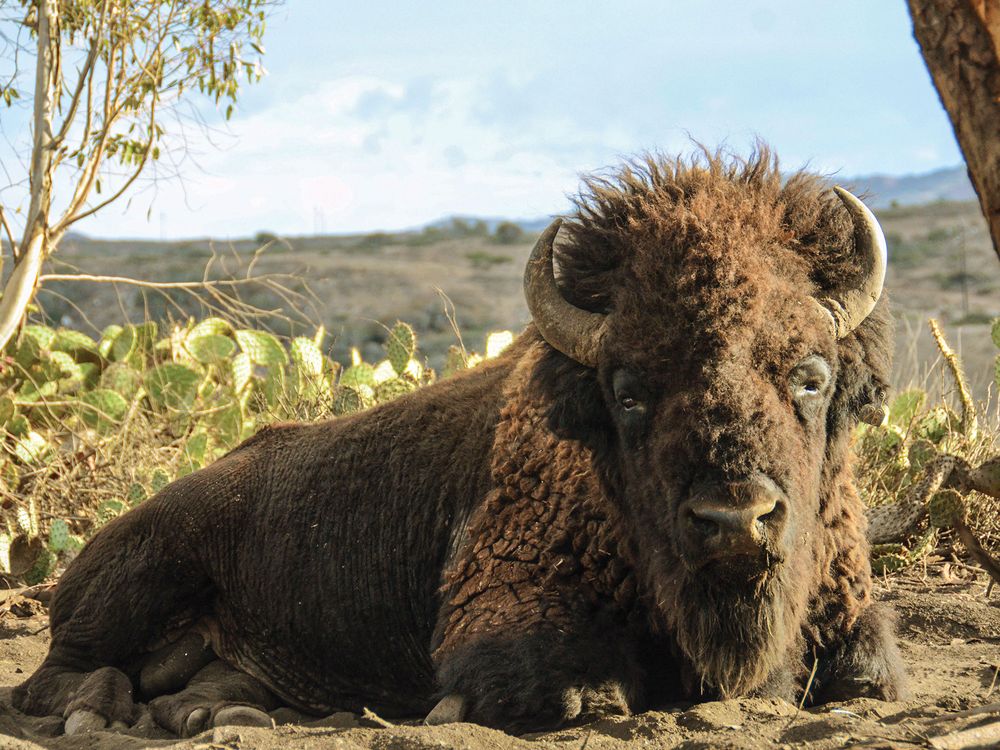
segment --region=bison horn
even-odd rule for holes
[[[856,250],[864,273],[860,283],[837,291],[819,301],[832,318],[836,338],[842,339],[852,332],[872,311],[881,295],[887,266],[887,248],[885,238],[876,218],[863,202],[843,188],[835,185],[834,190],[852,217],[856,236]]]
[[[606,330],[606,315],[586,311],[571,304],[561,294],[556,283],[553,264],[553,243],[563,220],[557,218],[541,234],[527,263],[524,276],[524,293],[533,320],[542,336],[552,347],[580,363],[590,367],[596,367],[603,337]]]

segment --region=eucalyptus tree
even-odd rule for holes
[[[0,299],[0,348],[15,334],[38,287],[41,269],[72,225],[122,199],[129,199],[140,186],[178,174],[185,145],[185,123],[205,125],[197,99],[208,97],[228,120],[242,85],[262,79],[262,41],[271,0],[0,0],[0,129],[7,140],[7,158],[0,165],[6,185],[0,193],[0,235],[4,252],[0,262],[12,262]],[[23,142],[12,136],[11,129],[25,131]]]

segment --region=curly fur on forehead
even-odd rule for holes
[[[691,157],[650,155],[584,178],[581,192],[574,198],[575,210],[563,230],[568,241],[557,249],[567,298],[580,307],[596,311],[611,311],[614,291],[629,283],[653,286],[667,283],[681,293],[685,284],[697,288],[714,279],[730,285],[766,270],[777,276],[810,284],[815,292],[856,275],[853,224],[821,176],[797,171],[783,180],[776,157],[767,146],[760,143],[747,159],[724,151],[701,150]]]

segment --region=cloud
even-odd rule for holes
[[[213,235],[228,236],[250,235],[261,228],[290,234],[311,232],[318,211],[322,214],[326,231],[363,231],[409,227],[455,213],[534,217],[565,209],[565,193],[576,188],[578,169],[600,155],[611,161],[627,138],[613,127],[596,124],[587,126],[556,110],[546,110],[513,118],[484,118],[485,106],[502,107],[495,87],[472,79],[421,79],[405,82],[356,75],[332,81],[294,100],[277,103],[252,116],[233,120],[234,144],[222,150],[206,152],[201,158],[202,171],[187,174],[183,185],[161,184],[152,216],[165,216],[167,236]],[[109,223],[106,216],[81,230],[125,236],[158,236],[160,225],[146,221],[146,206],[137,201],[137,208]]]

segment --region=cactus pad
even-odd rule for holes
[[[416,345],[416,338],[412,329],[407,323],[397,322],[390,332],[386,345],[387,356],[395,372],[400,375],[404,373],[415,351]]]
[[[964,514],[964,506],[963,499],[960,493],[953,489],[947,489],[938,492],[928,501],[929,521],[934,528],[950,528],[954,523],[956,519],[961,519]]]

